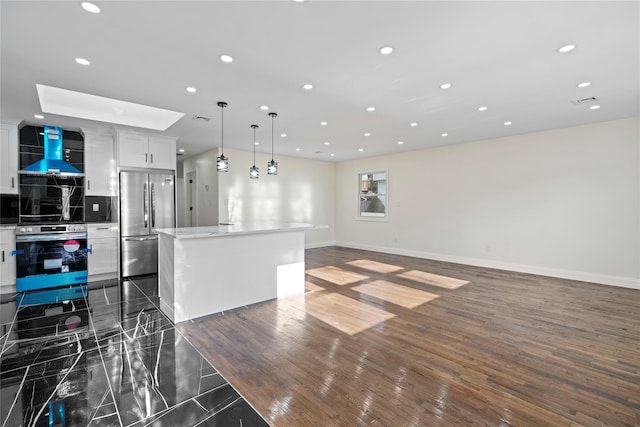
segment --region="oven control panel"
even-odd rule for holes
[[[50,224],[34,225],[22,226],[20,225],[16,227],[16,235],[22,235],[43,234],[56,233],[79,232],[86,232],[87,228],[86,224],[73,223],[75,224]]]

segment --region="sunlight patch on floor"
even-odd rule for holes
[[[338,285],[345,285],[358,282],[369,278],[370,277],[332,266],[323,267],[314,269],[306,270],[306,274]]]
[[[403,269],[403,267],[393,265],[364,259],[360,259],[362,260],[358,260],[347,262],[346,264],[354,266],[360,268],[381,273],[390,273],[398,271]]]
[[[306,289],[311,292],[318,292],[323,291],[326,289],[309,281],[305,281],[305,289]]]
[[[456,289],[469,283],[469,281],[457,279],[417,270],[412,270],[407,272],[397,274],[397,276],[403,278],[426,284],[448,289]]]
[[[305,305],[306,314],[310,315],[323,322],[349,335],[353,335],[370,328],[380,323],[395,317],[395,315],[391,313],[342,295],[333,293],[329,294],[317,294],[312,298],[306,298]]]
[[[414,308],[439,297],[439,295],[435,294],[387,281],[382,280],[378,280],[373,282],[353,287],[352,289],[361,293],[381,299],[385,301],[411,309]]]

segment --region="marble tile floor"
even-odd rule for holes
[[[51,302],[52,296],[46,293],[3,295],[0,301],[0,425],[4,427],[29,426],[269,426],[226,381],[176,330],[173,325],[158,309],[157,285],[155,279],[120,282],[116,280],[92,283],[85,287],[68,288],[62,292],[65,302]]]

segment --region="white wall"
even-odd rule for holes
[[[197,156],[188,158],[183,161],[182,170],[184,181],[182,190],[183,195],[188,190],[187,179],[187,174],[195,170],[197,176],[196,207],[197,226],[207,226],[218,225],[218,173],[216,167],[217,150],[214,149]],[[186,211],[182,216],[186,216]]]
[[[276,156],[279,166],[278,175],[272,176],[268,175],[266,165],[272,156],[256,152],[256,165],[260,170],[260,177],[256,180],[249,179],[249,169],[253,163],[253,152],[225,149],[225,155],[230,159],[229,172],[219,174],[219,214],[220,222],[229,222],[233,223],[263,221],[312,223],[318,225],[328,225],[329,229],[310,230],[306,231],[306,247],[314,247],[332,245],[335,239],[334,235],[335,227],[334,213],[335,163],[325,162],[288,157]]]
[[[640,289],[640,118],[628,119],[417,151],[400,154],[339,163],[336,168],[336,244],[386,252],[632,287]],[[389,217],[387,223],[356,220],[357,173],[388,169],[389,199]]]

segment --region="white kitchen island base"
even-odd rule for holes
[[[292,224],[279,226],[229,226],[167,229],[159,229],[158,260],[159,267],[158,278],[161,309],[175,324],[181,322],[260,302],[304,293],[305,274],[304,251],[304,229],[314,227],[307,224]]]

